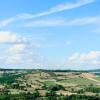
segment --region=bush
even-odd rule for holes
[[[61,85],[56,85],[48,87],[49,90],[56,91],[61,90],[65,90],[65,88]]]

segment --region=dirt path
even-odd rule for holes
[[[87,78],[87,79],[100,83],[100,81],[92,78]]]

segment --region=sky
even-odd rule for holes
[[[80,70],[89,69],[99,69],[100,67],[100,13],[100,0],[41,0],[7,0],[0,0],[0,68],[29,69],[76,69]]]

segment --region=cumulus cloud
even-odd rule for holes
[[[19,43],[23,43],[27,41],[27,39],[26,38],[19,35],[13,32],[7,31],[0,31],[0,43],[16,43],[14,44]]]
[[[83,69],[88,68],[86,69],[91,68],[95,68],[99,66],[100,66],[100,51],[91,51],[87,53],[81,53],[83,54],[78,53],[74,53],[72,56],[67,59],[67,63],[64,65],[69,66],[71,66],[74,67],[72,66],[77,67],[80,69],[80,68]]]
[[[9,52],[16,54],[18,54],[19,52],[19,54],[24,52],[25,48],[26,50],[26,45],[24,44],[17,44],[13,46],[9,49]]]
[[[4,69],[4,67],[7,68],[35,68],[43,66],[46,66],[47,65],[47,61],[44,56],[41,55],[38,51],[39,47],[38,49],[38,44],[33,42],[32,39],[29,38],[29,39],[26,37],[16,33],[12,32],[11,32],[4,31],[0,32],[0,43],[3,45],[0,49],[1,50],[0,55],[0,66],[1,64]],[[8,47],[7,43],[11,43],[10,44]],[[27,43],[26,41],[27,39]],[[3,50],[2,48],[3,47]]]

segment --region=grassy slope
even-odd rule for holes
[[[84,78],[72,78],[74,79],[69,79],[60,81],[60,82],[67,83],[71,83],[81,85],[87,85],[96,83],[92,81]]]
[[[97,77],[93,78],[100,81],[100,77]]]
[[[48,87],[56,84],[52,81],[45,81],[46,86],[48,86]]]

